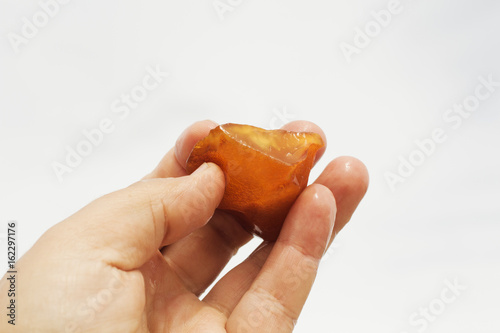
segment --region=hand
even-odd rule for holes
[[[368,174],[363,164],[352,157],[340,157],[331,162],[315,182],[304,190],[290,210],[278,240],[272,243],[263,243],[244,261],[223,277],[202,301],[198,297],[215,279],[236,251],[252,238],[232,217],[216,209],[223,196],[225,186],[223,172],[214,164],[205,164],[192,175],[187,175],[184,166],[192,147],[217,124],[204,120],[189,127],[152,173],[131,186],[98,199],[47,231],[17,263],[18,277],[17,318],[15,326],[8,325],[4,317],[0,324],[0,331],[45,332],[291,332],[312,286],[321,257],[336,235],[349,220],[368,187]],[[314,124],[306,122],[292,122],[284,127],[289,130],[318,132],[326,142],[323,132]],[[6,304],[8,285],[5,276],[0,283],[1,304]],[[323,149],[317,153],[317,161],[323,153]]]

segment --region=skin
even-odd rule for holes
[[[260,332],[291,332],[303,307],[314,281],[321,258],[337,233],[346,225],[368,188],[368,172],[360,160],[350,157],[340,157],[330,162],[316,181],[305,189],[290,210],[278,240],[271,243],[264,242],[244,261],[220,279],[203,300],[198,298],[214,280],[238,249],[252,238],[231,216],[216,210],[224,192],[224,174],[215,164],[205,164],[189,177],[184,168],[192,146],[218,124],[201,120],[184,131],[176,143],[154,170],[140,181],[126,188],[99,198],[70,217],[49,229],[17,263],[16,326],[8,325],[5,317],[0,323],[1,332]],[[327,141],[319,126],[303,121],[296,121],[283,126],[286,130],[318,132]],[[7,304],[8,285],[5,275],[0,284],[0,304]],[[317,153],[316,161],[325,153],[323,148]]]

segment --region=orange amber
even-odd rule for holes
[[[218,208],[233,215],[246,230],[263,238],[270,241],[276,240],[286,216],[293,203],[307,185],[310,171],[314,163],[316,152],[325,145],[319,134],[308,132],[293,132],[282,130],[266,130],[248,125],[230,124],[225,124],[212,129],[207,137],[198,142],[193,149],[187,161],[187,170],[190,174],[205,162],[212,162],[218,165],[225,173],[226,187],[223,198]]]

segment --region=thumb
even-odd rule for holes
[[[123,270],[131,270],[141,266],[161,247],[172,243],[186,236],[207,223],[223,197],[225,184],[223,171],[216,165],[204,163],[192,175],[176,178],[162,178],[143,180],[129,187],[107,195],[96,200],[54,228],[60,230],[48,232],[48,236],[64,234],[69,246],[81,256],[94,257]]]

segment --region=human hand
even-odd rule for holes
[[[322,256],[337,234],[349,220],[368,187],[368,174],[363,164],[352,157],[341,157],[332,161],[313,184],[306,188],[291,208],[277,242],[262,244],[244,261],[219,280],[203,300],[198,298],[214,280],[237,250],[252,238],[231,216],[216,209],[224,193],[224,174],[215,164],[205,164],[192,175],[187,175],[184,166],[192,147],[216,125],[208,120],[194,124],[183,133],[172,150],[168,152],[155,170],[138,183],[98,199],[47,231],[17,263],[18,279],[18,319],[15,326],[8,325],[4,319],[0,324],[0,331],[39,332],[269,332],[291,332],[310,291]],[[286,124],[284,129],[296,131],[315,131],[325,137],[322,131],[312,123],[299,121]],[[0,283],[0,298],[6,298],[8,287],[5,276]],[[323,149],[318,152],[316,160],[324,153]]]

